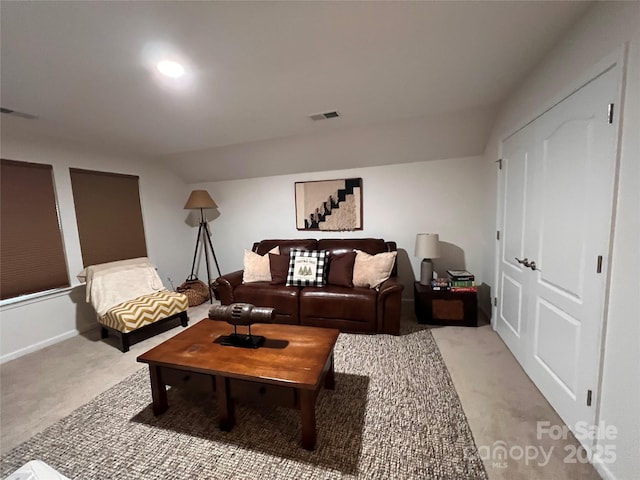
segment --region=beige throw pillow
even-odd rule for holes
[[[279,255],[280,253],[279,246],[277,246],[264,255],[260,255],[249,250],[244,249],[244,260],[243,283],[248,283],[264,281],[270,282],[271,280],[269,253]]]
[[[353,271],[353,283],[355,287],[363,287],[376,288],[382,283],[389,278],[394,265],[397,252],[386,252],[375,255],[371,255],[365,252],[356,249],[356,256]]]

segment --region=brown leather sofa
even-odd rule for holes
[[[397,276],[397,262],[389,278],[376,289],[361,287],[348,287],[332,285],[296,287],[281,285],[272,285],[268,282],[242,283],[243,271],[241,270],[221,276],[213,284],[214,292],[223,305],[241,302],[275,309],[275,323],[294,324],[337,328],[344,332],[359,333],[382,333],[399,335],[401,296],[404,287]],[[373,255],[384,252],[396,251],[396,242],[386,242],[382,239],[364,238],[366,239],[272,239],[254,243],[252,250],[258,254],[264,255],[277,245],[281,255],[288,255],[292,248],[311,250],[327,250],[332,254],[338,254],[357,249]]]

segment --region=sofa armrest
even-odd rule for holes
[[[380,285],[377,300],[377,332],[380,333],[399,335],[400,329],[401,305],[401,297],[404,286],[400,281],[399,277],[391,277]]]
[[[218,277],[211,286],[216,298],[220,301],[222,305],[229,305],[235,302],[233,293],[236,287],[242,284],[243,270],[240,270]]]

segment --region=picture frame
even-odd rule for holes
[[[295,182],[296,228],[303,231],[354,231],[363,229],[363,215],[362,178],[347,178],[342,179],[315,181]]]

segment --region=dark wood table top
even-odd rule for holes
[[[294,386],[298,388],[314,389],[318,387],[324,367],[332,352],[339,334],[338,329],[274,324],[252,324],[252,334],[265,336],[266,340],[263,346],[255,349],[224,346],[219,343],[219,337],[233,333],[233,326],[226,322],[204,319],[138,357],[138,362],[207,374],[280,385]],[[238,327],[238,333],[247,333],[246,327]]]

